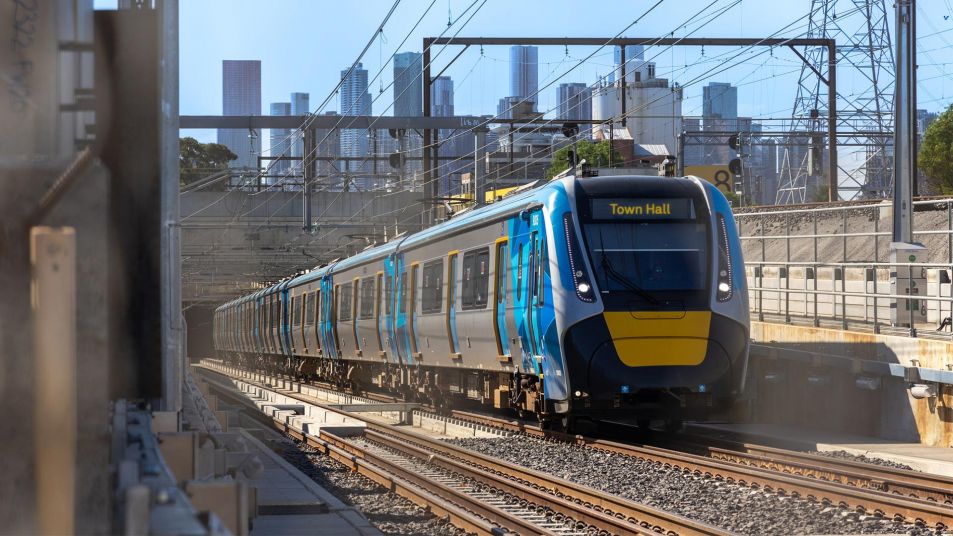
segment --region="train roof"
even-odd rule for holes
[[[383,258],[403,248],[419,245],[440,235],[462,230],[495,218],[518,212],[528,207],[543,204],[551,193],[558,189],[570,190],[576,181],[596,187],[595,190],[609,192],[634,179],[648,182],[654,187],[678,184],[680,188],[700,182],[697,178],[689,176],[675,178],[643,175],[622,175],[579,178],[570,176],[544,183],[537,187],[502,199],[494,203],[471,210],[451,219],[409,235],[398,237],[384,244],[367,249],[347,258],[338,260],[312,270],[299,276],[280,282],[251,294],[224,304],[222,307],[226,307],[244,298],[255,298],[289,288],[309,283],[324,277],[331,270],[346,269]]]

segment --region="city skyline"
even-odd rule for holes
[[[208,68],[226,58],[257,58],[263,61],[263,102],[285,101],[290,90],[308,91],[313,97],[312,111],[339,109],[339,98],[331,95],[343,58],[352,62],[381,19],[373,8],[360,13],[348,13],[350,27],[346,32],[334,25],[303,47],[291,48],[295,33],[306,29],[308,16],[318,15],[316,6],[296,0],[276,1],[274,10],[263,10],[254,1],[183,3],[181,17],[183,75],[180,79],[182,114],[221,114],[220,104],[205,88],[216,84],[217,67]],[[739,90],[739,116],[781,119],[791,114],[800,62],[794,54],[781,48],[745,61],[727,70],[692,81],[713,66],[719,55],[734,49],[687,47],[645,47],[643,60],[655,62],[658,75],[684,87],[684,115],[702,116],[702,86],[709,81],[735,82]],[[614,28],[594,13],[568,9],[569,3],[557,0],[542,15],[536,3],[522,3],[508,7],[507,17],[500,17],[489,5],[475,15],[461,35],[520,35],[519,20],[534,17],[547,21],[553,29],[530,29],[531,35],[597,36],[613,34],[645,10],[624,2],[607,0],[606,8],[624,14]],[[499,99],[509,94],[507,47],[470,47],[444,72],[456,82],[456,113],[463,115],[494,115]],[[770,5],[736,6],[693,35],[711,37],[766,37],[797,21],[784,35],[796,35],[804,31],[803,19],[810,6],[809,0]],[[561,83],[582,82],[591,85],[612,71],[615,50],[603,50],[560,80],[559,76],[596,48],[551,46],[539,48],[539,86],[555,83],[541,92],[537,109],[542,112],[558,107],[556,87]],[[920,3],[919,108],[940,112],[953,98],[953,84],[946,84],[939,50],[943,48],[944,34],[929,36],[949,26],[940,15],[941,5]],[[429,13],[403,46],[399,37],[415,23],[408,10],[398,9],[385,31],[389,41],[378,52],[366,54],[362,62],[373,78],[385,62],[381,79],[372,85],[388,85],[392,80],[391,53],[422,52],[421,37],[439,35],[446,30],[447,13]],[[625,34],[644,37],[665,33],[680,23],[666,3]],[[431,72],[438,73],[461,48],[439,46],[432,51],[435,64]],[[243,40],[223,28],[261,26],[263,41]],[[866,81],[850,79],[838,72],[838,84],[848,92],[859,90]],[[390,92],[375,102],[374,109],[392,116]],[[343,16],[343,7],[332,5],[322,8],[321,17]],[[197,31],[209,16],[223,17],[223,25]],[[702,1],[688,0],[678,5],[687,13],[705,6]],[[462,1],[450,0],[454,21],[465,8]],[[214,132],[194,132],[199,139],[214,140]],[[461,22],[446,34],[451,36]],[[675,33],[685,36],[686,28]]]

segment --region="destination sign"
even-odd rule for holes
[[[599,220],[617,220],[621,219],[640,220],[673,219],[695,219],[695,214],[692,200],[688,198],[674,198],[662,199],[658,198],[632,199],[597,198],[591,200],[591,218]]]

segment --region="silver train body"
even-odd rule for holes
[[[225,357],[255,367],[279,369],[301,377],[313,377],[359,390],[380,390],[446,407],[457,397],[540,416],[544,420],[583,417],[601,418],[622,415],[643,419],[697,417],[728,406],[742,391],[748,356],[749,316],[741,248],[728,202],[710,183],[694,178],[630,177],[564,178],[467,213],[413,235],[401,237],[224,304],[214,312],[215,349]]]

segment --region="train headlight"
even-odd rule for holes
[[[576,292],[578,298],[585,302],[595,302],[595,297],[591,284],[589,283],[582,255],[577,241],[571,212],[566,212],[563,217],[568,256],[573,282]]]
[[[724,215],[718,213],[717,218],[717,223],[718,247],[719,251],[718,260],[718,275],[717,292],[716,296],[718,301],[722,302],[730,300],[732,296],[732,273],[730,249],[728,240],[727,225]]]

